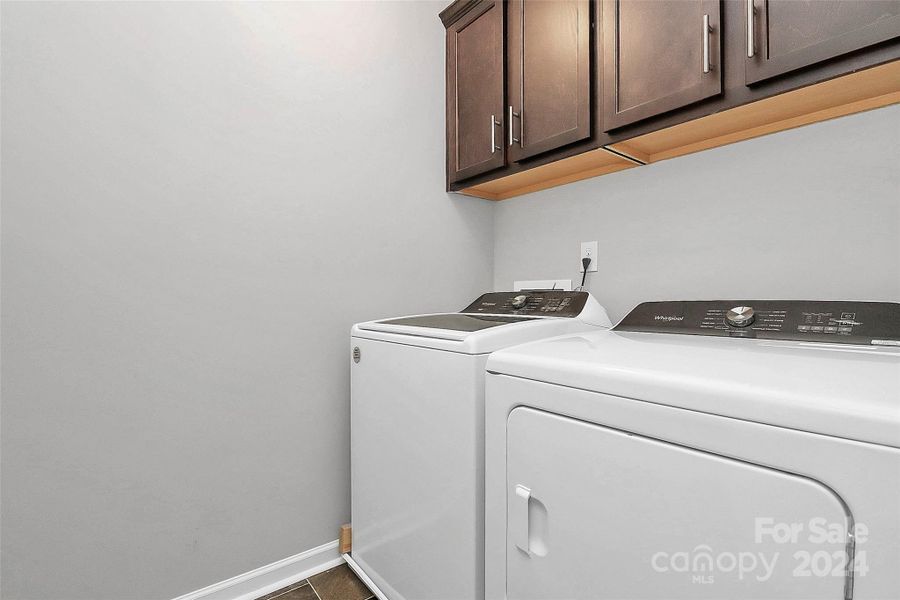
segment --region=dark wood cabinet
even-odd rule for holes
[[[447,34],[447,136],[448,148],[447,163],[448,181],[452,183],[505,166],[504,121],[504,3],[500,0],[483,0],[474,4],[464,15],[449,26]]]
[[[752,84],[877,44],[900,36],[900,0],[742,0],[746,9],[745,32],[746,66],[746,84]]]
[[[508,85],[507,130],[508,157],[510,161],[518,161],[591,137],[591,35],[590,4],[588,0],[509,0],[507,24]]]
[[[720,0],[603,0],[601,5],[603,72],[602,76],[603,130],[607,131],[674,110],[721,93],[722,81],[720,42]]]
[[[497,200],[622,170],[886,105],[900,103],[900,0],[455,0],[439,14],[447,30],[447,190]]]

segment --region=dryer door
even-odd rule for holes
[[[842,500],[829,488],[808,478],[520,406],[509,413],[507,447],[507,599],[699,599],[842,599],[850,582],[846,569],[849,531],[853,520]]]

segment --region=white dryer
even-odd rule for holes
[[[497,352],[487,362],[486,396],[486,596],[487,600],[721,599],[888,600],[900,596],[900,303],[767,301],[642,303],[612,330],[561,337]]]
[[[585,291],[488,292],[459,313],[421,315],[361,323],[353,327],[351,339],[351,444],[352,552],[347,562],[387,600],[482,600],[484,584],[483,523],[484,499],[484,367],[490,352],[513,345],[611,325],[604,308]]]

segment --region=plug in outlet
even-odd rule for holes
[[[586,258],[590,258],[591,260],[587,270],[589,272],[594,272],[598,271],[598,241],[593,241],[591,242],[582,242],[578,268],[578,272],[584,272],[582,259]]]

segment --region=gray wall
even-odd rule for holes
[[[495,288],[508,288],[515,279],[578,278],[580,241],[599,240],[599,271],[588,275],[588,287],[608,308],[613,319],[619,319],[640,301],[721,298],[846,299],[900,301],[900,105],[780,133],[501,202],[495,210]]]
[[[338,525],[349,518],[347,332],[352,322],[377,316],[457,308],[491,285],[505,289],[517,278],[575,278],[579,241],[600,240],[600,269],[589,285],[617,319],[638,301],[663,298],[794,297],[900,300],[900,107],[883,109],[494,204],[443,194],[443,34],[435,4],[2,3],[2,8],[2,140],[2,598],[169,598],[334,539]]]
[[[492,204],[448,195],[443,192],[443,32],[436,4],[2,3],[2,555],[3,599],[164,598],[178,595],[332,540],[349,516],[348,333],[353,321],[415,311],[456,310],[492,284]]]

